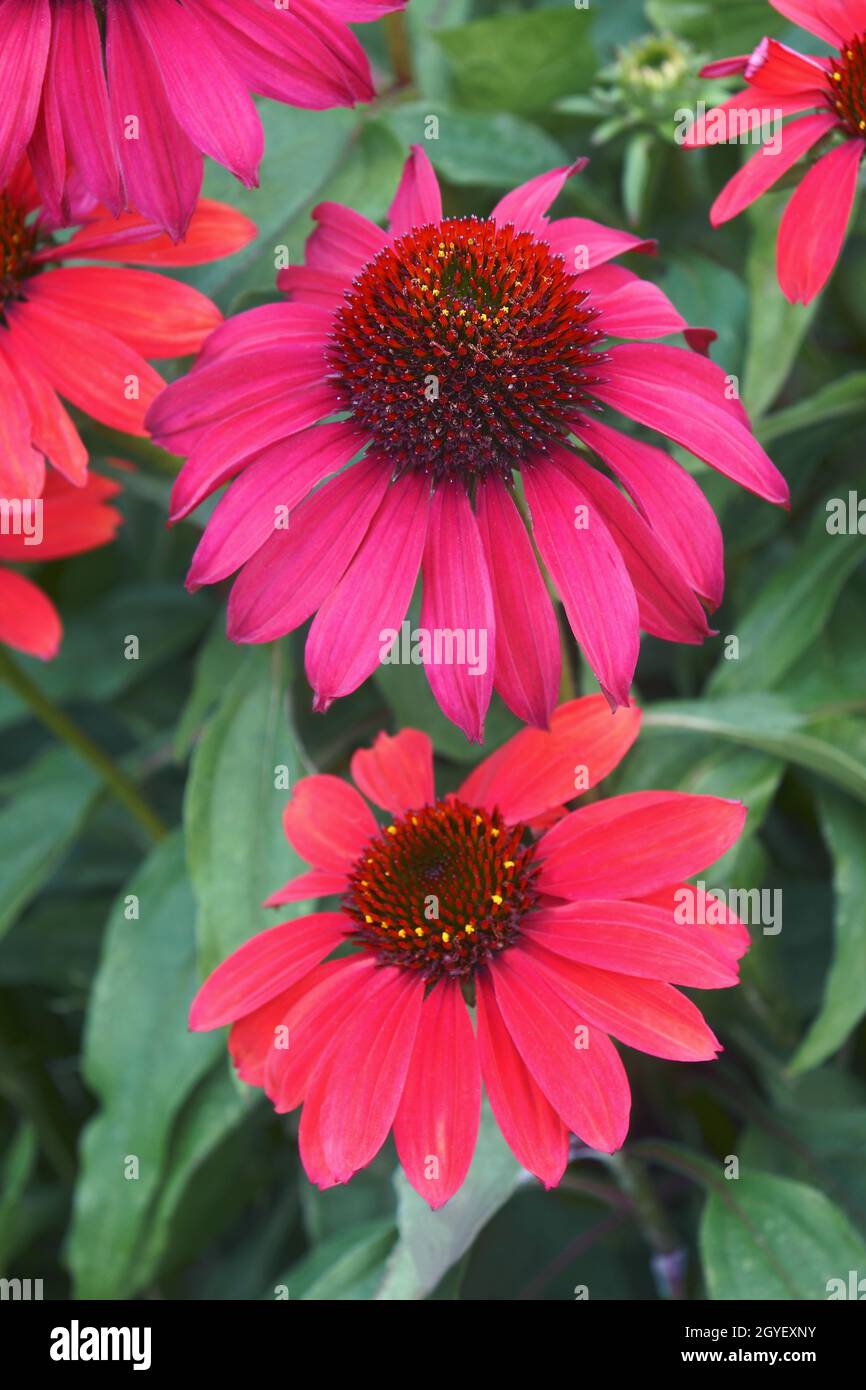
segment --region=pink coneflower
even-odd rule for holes
[[[831,45],[835,53],[829,56],[804,55],[766,36],[752,54],[710,64],[701,75],[715,76],[742,72],[749,86],[698,121],[684,143],[699,147],[741,137],[746,127],[756,136],[765,122],[788,114],[802,117],[783,126],[780,140],[765,143],[728,183],[711,208],[711,221],[717,226],[733,218],[761,196],[818,143],[830,139],[828,150],[810,167],[788,203],[780,224],[777,247],[777,270],[780,287],[791,302],[809,303],[823,288],[838,261],[854,200],[860,161],[866,148],[866,0],[769,0],[777,11]]]
[[[703,894],[680,881],[716,860],[740,836],[744,806],[712,797],[653,791],[624,795],[566,812],[577,786],[594,786],[619,762],[637,736],[640,713],[630,706],[611,715],[601,695],[560,706],[548,732],[525,729],[475,768],[455,793],[437,799],[430,739],[415,729],[384,735],[352,758],[356,786],[390,818],[380,826],[357,790],[335,776],[311,776],[298,784],[283,817],[287,838],[312,868],[272,897],[271,905],[340,893],[342,908],[283,923],[254,937],[212,972],[191,1005],[190,1026],[199,1031],[231,1023],[229,1049],[241,1079],[264,1089],[278,1113],[302,1106],[299,1147],[307,1175],[322,1188],[346,1181],[372,1160],[392,1130],[407,1179],[435,1209],[459,1189],[474,1153],[483,1084],[503,1135],[520,1163],[551,1187],[566,1167],[570,1131],[603,1153],[619,1148],[628,1129],[631,1090],[611,1037],[652,1056],[690,1062],[714,1059],[720,1045],[697,1009],[674,985],[715,988],[733,985],[749,936],[737,921],[722,911],[723,925],[680,925],[679,904],[701,923]],[[355,949],[328,961],[347,942]],[[528,827],[550,826],[536,837]]]
[[[515,499],[514,472],[519,470],[539,553],[558,590],[574,633],[611,703],[627,704],[642,629],[668,640],[698,643],[709,633],[702,601],[717,606],[723,589],[722,542],[714,515],[693,479],[658,447],[633,440],[596,416],[605,405],[665,434],[750,490],[779,504],[788,499],[786,484],[760,447],[722,369],[700,354],[648,341],[609,345],[609,338],[651,338],[684,331],[701,347],[714,335],[690,329],[658,288],[609,262],[624,251],[652,249],[636,237],[575,216],[548,223],[545,213],[577,165],[540,176],[503,198],[488,219],[443,217],[439,186],[426,156],[416,147],[405,168],[386,232],[343,205],[320,204],[305,266],[282,271],[278,282],[292,300],[250,310],[214,332],[189,376],[169,387],[147,416],[156,440],[188,458],[174,489],[172,517],[177,520],[237,474],[208,523],[188,577],[189,588],[220,581],[240,569],[229,603],[228,635],[241,642],[268,642],[315,616],[306,646],[307,671],[319,710],[358,687],[383,657],[383,634],[400,630],[420,571],[423,579],[422,629],[486,635],[487,665],[424,660],[429,682],[444,712],[473,739],[480,740],[493,685],[520,719],[545,727],[557,696],[561,660],[554,611]],[[637,505],[571,445],[573,436],[611,470]]]
[[[185,265],[212,260],[236,251],[255,237],[255,225],[231,208],[201,200],[182,245],[175,245],[161,230],[138,215],[108,218],[84,198],[78,218],[83,225],[62,243],[54,239],[55,222],[41,210],[29,166],[24,160],[0,192],[0,496],[32,498],[42,494],[46,462],[50,462],[73,484],[84,482],[89,455],[59,396],[109,427],[134,435],[145,435],[144,412],[166,384],[146,358],[171,358],[196,351],[222,317],[212,302],[193,288],[148,270],[96,265],[63,265],[64,261],[128,262],[134,265]]]
[[[68,220],[73,173],[92,196],[116,214],[128,206],[146,215],[177,239],[185,234],[200,191],[205,153],[228,168],[249,187],[257,183],[264,133],[250,91],[293,105],[317,109],[370,100],[373,90],[366,55],[346,23],[371,20],[403,5],[401,0],[147,0],[0,0],[0,187],[27,149],[46,205],[57,220]]]
[[[62,635],[62,622],[50,598],[25,574],[5,567],[9,564],[25,565],[77,555],[103,546],[113,539],[123,517],[108,501],[120,491],[120,484],[90,472],[81,487],[74,487],[52,471],[47,477],[42,498],[0,498],[0,642],[46,661],[57,655]]]

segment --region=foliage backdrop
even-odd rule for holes
[[[338,199],[377,219],[385,215],[409,142],[424,139],[425,117],[438,116],[440,137],[424,145],[444,182],[449,212],[487,211],[507,187],[584,152],[593,162],[563,193],[563,209],[658,236],[661,256],[641,271],[658,279],[687,318],[718,330],[713,357],[738,378],[759,435],[793,487],[790,515],[741,492],[685,455],[723,522],[728,579],[718,638],[695,650],[644,639],[636,683],[645,729],[610,790],[662,787],[742,798],[750,808],[744,840],[705,876],[711,886],[782,889],[785,918],[778,936],[755,931],[742,988],[710,997],[707,1017],[727,1048],[715,1066],[676,1066],[626,1051],[637,1106],[628,1147],[646,1161],[668,1215],[670,1248],[685,1250],[689,1297],[798,1298],[866,1263],[866,1048],[866,656],[862,536],[827,533],[827,502],[864,486],[866,227],[861,217],[831,287],[810,310],[788,306],[774,280],[775,196],[721,231],[710,230],[706,210],[744,151],[684,152],[672,142],[673,112],[703,91],[688,73],[652,107],[624,85],[616,48],[654,32],[687,46],[692,75],[704,59],[747,51],[770,26],[784,38],[787,25],[761,0],[595,0],[578,16],[572,3],[410,0],[410,77],[382,25],[363,27],[384,96],[368,109],[310,113],[262,102],[267,144],[261,190],[249,193],[211,164],[205,192],[242,208],[259,224],[260,240],[235,258],[184,274],[229,313],[272,298],[276,247],[300,260],[314,203]],[[437,711],[420,668],[391,666],[323,717],[310,714],[300,634],[259,650],[233,647],[224,638],[224,593],[186,595],[182,583],[202,520],[165,529],[173,462],[155,448],[83,424],[98,467],[123,481],[125,524],[117,544],[46,571],[67,628],[60,659],[27,673],[134,777],[170,832],[155,846],[71,750],[57,746],[6,687],[0,687],[0,945],[2,1137],[0,1275],[44,1277],[46,1297],[272,1298],[278,1285],[302,1299],[567,1299],[584,1283],[593,1299],[658,1297],[645,1239],[607,1169],[576,1162],[560,1190],[546,1194],[519,1172],[493,1127],[484,1125],[470,1181],[435,1221],[395,1171],[389,1148],[347,1187],[320,1194],[304,1179],[285,1123],[231,1077],[221,1036],[187,1034],[185,1010],[203,971],[273,919],[260,902],[298,869],[282,834],[274,770],[345,772],[351,751],[383,727],[419,724],[433,735],[442,785],[482,755]],[[507,709],[494,703],[488,723],[488,751],[517,727]],[[725,1156],[740,1158],[740,1180],[723,1179]],[[722,655],[728,635],[739,638],[739,660]]]

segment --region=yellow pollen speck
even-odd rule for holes
[[[398,932],[398,936],[401,938],[405,938],[406,937],[406,933],[405,929],[400,929]]]
[[[497,894],[493,894],[492,899],[493,903],[497,905],[497,906],[502,904],[503,900],[502,896]]]
[[[515,866],[515,861],[504,861],[504,868],[511,868]]]
[[[367,924],[371,924],[373,922],[373,918],[370,916],[365,914],[365,921]]]
[[[490,832],[492,838],[497,838],[500,833],[500,829],[493,827]]]
[[[387,827],[387,833],[392,834],[396,834],[396,825],[391,825]]]
[[[450,940],[450,936],[448,932],[443,932],[441,938],[444,944],[448,944]]]
[[[415,935],[418,937],[422,937],[424,934],[423,928],[417,927],[415,930]]]
[[[860,120],[859,125],[859,130],[866,130],[866,120]]]
[[[482,824],[483,818],[479,815],[475,815],[475,824],[478,825]]]
[[[467,935],[474,934],[475,929],[472,923],[466,923],[464,929]]]
[[[418,819],[414,814],[411,818],[411,820],[413,825],[417,825],[418,823]]]
[[[384,929],[388,929],[390,924],[386,921],[382,920],[379,925]]]
[[[361,882],[361,886],[367,888],[365,887],[369,886],[369,881],[362,880]]]
[[[434,288],[432,292],[433,296],[435,297],[440,295],[440,291],[439,288]]]
[[[833,81],[839,82],[842,80],[840,72],[833,72]]]
[[[852,50],[848,49],[850,50],[847,50],[847,56],[850,61],[854,58],[854,54]]]

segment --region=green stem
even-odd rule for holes
[[[17,664],[4,647],[0,646],[0,680],[5,681],[31,711],[55,736],[71,748],[94,769],[109,790],[126,808],[153,841],[159,841],[168,834],[168,829],[142,796],[131,779],[116,762],[85,733],[62,709],[55,705]]]
[[[653,1256],[652,1262],[653,1272],[663,1295],[670,1300],[682,1300],[687,1298],[683,1275],[684,1257],[681,1243],[654,1188],[645,1165],[620,1150],[605,1159],[623,1191],[630,1199],[635,1217]]]
[[[64,1183],[72,1184],[76,1169],[75,1146],[75,1124],[61,1093],[34,1046],[32,1032],[12,991],[2,990],[0,994],[0,1091],[16,1109],[28,1116],[38,1134],[44,1152]]]
[[[405,13],[401,11],[385,14],[383,21],[390,61],[398,87],[411,85],[413,78],[411,47]]]
[[[133,462],[152,472],[175,477],[182,467],[182,459],[172,455],[145,438],[131,436],[89,420],[82,430],[85,442],[94,453],[105,455],[110,454],[119,459]]]

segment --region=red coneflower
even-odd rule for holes
[[[716,227],[734,217],[758,199],[819,142],[831,137],[831,147],[810,167],[788,203],[780,224],[777,247],[777,270],[780,287],[791,302],[809,303],[823,288],[838,261],[854,200],[860,162],[866,148],[866,0],[769,0],[777,11],[833,46],[832,56],[804,55],[766,36],[752,54],[710,64],[701,74],[708,76],[742,73],[749,86],[697,121],[684,142],[697,147],[742,137],[745,125],[756,138],[766,121],[790,114],[802,117],[783,126],[779,141],[765,143],[728,183],[711,209],[711,220]]]
[[[86,198],[78,206],[79,229],[62,244],[54,239],[55,224],[39,207],[38,194],[26,160],[0,190],[0,496],[30,498],[41,496],[47,460],[73,484],[85,481],[88,455],[60,396],[104,424],[133,435],[144,435],[144,412],[166,384],[146,358],[169,358],[194,352],[223,317],[210,300],[189,286],[147,270],[95,265],[63,265],[63,261],[117,261],[150,266],[186,265],[209,261],[238,250],[255,236],[255,225],[228,206],[201,200],[182,245],[175,245],[163,232],[138,214],[109,219]]]
[[[351,773],[359,789],[392,819],[380,826],[355,788],[331,775],[300,781],[283,817],[287,838],[312,868],[273,896],[270,905],[341,893],[343,908],[284,923],[254,937],[212,972],[191,1005],[190,1026],[199,1031],[231,1023],[229,1049],[241,1079],[263,1089],[281,1114],[303,1104],[300,1126],[301,1157],[310,1179],[323,1188],[346,1181],[372,1160],[392,1130],[407,1179],[435,1209],[459,1189],[474,1153],[483,1084],[503,1135],[518,1160],[548,1186],[558,1183],[567,1162],[569,1133],[608,1153],[624,1143],[631,1097],[626,1073],[609,1036],[650,1055],[681,1061],[711,1060],[721,1047],[697,1009],[674,985],[714,988],[735,985],[749,935],[732,916],[722,925],[678,926],[674,906],[700,892],[680,882],[719,858],[740,835],[745,812],[742,804],[706,796],[641,791],[567,811],[563,804],[607,775],[635,741],[641,716],[633,706],[611,715],[601,695],[559,707],[547,732],[525,729],[473,770],[455,794],[436,798],[431,741],[419,730],[379,736],[371,749],[354,754]],[[325,959],[349,941],[355,950]]]
[[[47,477],[42,498],[0,498],[0,586],[0,642],[47,661],[57,655],[62,635],[61,619],[49,598],[28,576],[4,566],[8,563],[27,564],[59,559],[93,550],[112,541],[123,517],[108,501],[120,491],[120,484],[90,472],[81,487],[74,487],[52,471]]]
[[[177,239],[184,236],[200,190],[205,153],[227,167],[248,186],[256,185],[264,135],[250,91],[293,105],[317,109],[368,101],[374,95],[366,54],[346,24],[371,20],[403,6],[402,0],[142,0],[0,0],[0,187],[27,149],[45,202],[57,220],[68,220],[72,174],[77,174],[86,190],[115,214],[129,206],[145,214]]]
[[[630,438],[595,416],[604,405],[666,435],[758,495],[783,504],[788,487],[757,441],[723,370],[701,355],[653,342],[608,343],[684,332],[700,348],[714,335],[688,327],[658,287],[608,262],[622,252],[652,250],[652,244],[578,216],[548,222],[546,212],[577,165],[539,176],[502,199],[488,218],[443,218],[439,186],[426,156],[416,147],[405,168],[386,232],[352,210],[330,202],[317,207],[305,265],[280,272],[279,284],[293,299],[245,312],[213,333],[190,375],[166,389],[147,417],[156,440],[188,458],[174,489],[172,519],[179,519],[237,474],[208,523],[188,577],[189,588],[217,582],[241,569],[229,602],[229,636],[243,642],[269,642],[316,614],[307,643],[307,669],[318,709],[358,687],[382,658],[382,633],[400,630],[420,569],[423,579],[422,630],[485,634],[487,665],[425,661],[429,681],[445,714],[478,741],[493,685],[519,718],[545,727],[558,694],[560,654],[554,611],[514,497],[513,473],[519,469],[540,556],[554,580],[576,637],[611,702],[627,704],[641,629],[669,640],[699,643],[709,633],[703,604],[718,605],[723,587],[722,543],[716,519],[695,481],[662,450]],[[625,487],[635,504],[570,444],[572,436],[591,449]]]

